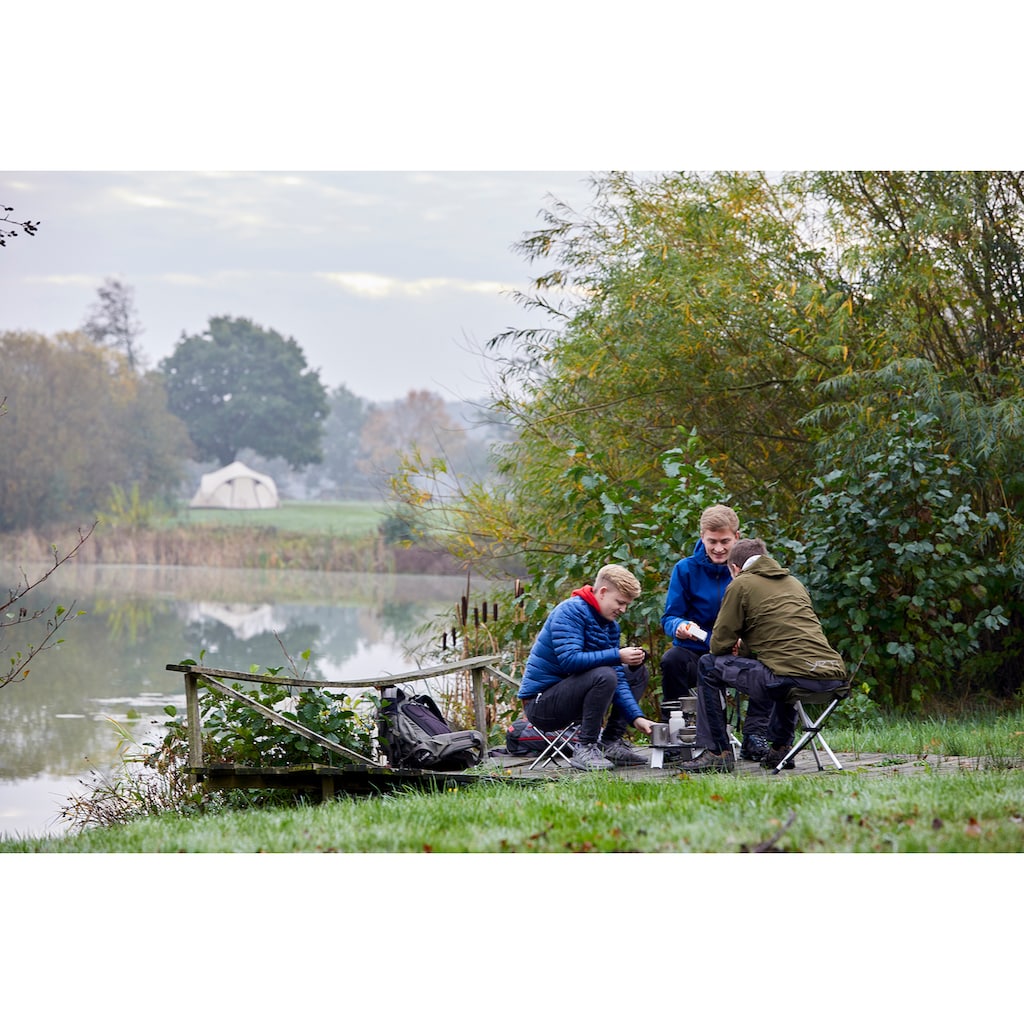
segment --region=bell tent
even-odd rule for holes
[[[189,506],[193,508],[255,509],[276,508],[280,505],[276,484],[272,478],[254,471],[238,460],[216,471],[202,475],[199,487]]]

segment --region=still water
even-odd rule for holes
[[[344,680],[386,675],[417,667],[416,647],[443,630],[437,617],[458,602],[464,582],[454,577],[68,564],[25,598],[29,611],[53,601],[86,613],[70,620],[58,634],[65,642],[33,660],[29,676],[0,688],[0,835],[6,838],[62,834],[60,810],[71,793],[85,791],[90,768],[106,772],[117,763],[118,736],[110,720],[121,723],[138,739],[148,737],[166,721],[165,705],[184,709],[183,676],[165,671],[165,665],[191,658],[209,666],[242,670],[282,667],[290,675],[289,656],[300,666],[302,652],[310,650],[308,677],[317,680]],[[17,626],[0,634],[5,660],[34,640],[33,626]],[[10,591],[20,578],[19,567],[0,565],[0,584]],[[30,581],[37,578],[46,566],[23,566]]]

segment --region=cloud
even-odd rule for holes
[[[101,284],[103,279],[101,275],[77,274],[67,274],[63,275],[25,275],[21,280],[26,284],[37,285],[35,284],[81,287],[96,287]]]
[[[515,290],[518,286],[497,281],[477,281],[443,277],[421,278],[408,280],[365,272],[320,272],[316,276],[333,284],[351,294],[370,299],[382,299],[398,297],[418,298],[437,293],[460,292],[493,295],[504,295]]]

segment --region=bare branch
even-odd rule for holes
[[[29,220],[21,222],[15,220],[10,216],[14,208],[7,206],[0,206],[0,224],[7,223],[19,228],[28,236],[33,236],[39,228],[40,221],[33,222]],[[18,231],[8,228],[0,227],[0,246],[6,246],[6,238],[18,236]]]
[[[30,612],[27,606],[22,603],[26,596],[46,580],[61,566],[74,557],[91,535],[97,524],[96,522],[87,528],[79,528],[77,542],[62,555],[54,544],[53,549],[54,564],[32,581],[22,569],[20,583],[13,589],[9,590],[7,599],[0,603],[0,630],[27,624],[47,616],[43,638],[38,643],[26,645],[25,650],[17,650],[10,658],[9,667],[0,673],[0,688],[17,679],[24,679],[29,673],[29,663],[39,654],[62,642],[56,635],[63,625],[76,614],[74,601],[68,606],[50,604]],[[0,648],[0,653],[6,654],[9,645],[3,644]]]

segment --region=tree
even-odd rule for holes
[[[339,385],[329,395],[330,411],[325,423],[323,448],[324,452],[322,467],[307,474],[307,483],[320,492],[321,496],[331,496],[339,498],[363,498],[376,496],[372,483],[360,467],[362,457],[361,436],[368,413],[367,402],[344,385]]]
[[[28,236],[34,236],[40,225],[39,221],[33,222],[29,220],[21,221],[14,220],[10,216],[14,208],[7,206],[0,206],[0,225],[11,224],[21,229]],[[5,247],[7,243],[7,238],[17,237],[19,231],[0,226],[0,246]]]
[[[144,500],[172,495],[181,476],[182,458],[192,450],[183,423],[167,411],[162,379],[150,374],[141,377],[129,370],[124,356],[105,346],[98,346],[79,333],[59,334],[52,339],[34,333],[6,332],[0,335],[0,355],[8,406],[0,452],[0,530],[17,530],[89,518],[107,505],[114,487],[129,491],[136,483]]]
[[[158,365],[165,379],[170,410],[186,423],[200,460],[215,460],[222,466],[234,461],[241,449],[248,448],[268,458],[283,457],[294,470],[322,460],[323,424],[330,410],[326,390],[316,371],[307,368],[305,356],[296,341],[244,318],[211,317],[205,334],[181,337],[173,353]]]
[[[497,486],[467,486],[443,507],[450,549],[466,559],[520,551],[534,579],[582,566],[600,536],[604,552],[630,554],[629,522],[659,524],[659,452],[670,450],[673,431],[693,430],[696,440],[686,459],[705,462],[722,483],[722,499],[742,508],[745,526],[810,552],[803,571],[821,573],[823,616],[836,624],[839,649],[860,652],[865,633],[886,638],[878,664],[866,664],[876,690],[900,704],[956,690],[964,679],[1006,695],[1024,680],[1024,598],[1019,581],[1024,578],[1024,476],[1018,456],[1024,433],[1024,174],[1017,172],[839,172],[824,174],[665,174],[644,180],[618,172],[594,181],[594,202],[582,215],[556,203],[519,249],[542,269],[520,302],[549,316],[548,329],[509,330],[488,343],[497,368],[492,400],[514,428],[515,438],[498,452],[503,479]],[[835,532],[856,531],[842,550],[872,570],[829,575],[835,567],[815,539],[828,509]],[[427,462],[406,466],[404,497],[414,514],[440,497]],[[859,518],[858,482],[866,478],[892,497]],[[931,608],[967,586],[956,610]],[[898,572],[884,571],[885,559],[908,558]],[[947,473],[943,455],[969,453]],[[928,646],[917,660],[908,655],[915,643]],[[896,468],[908,453],[914,456],[902,475]]]
[[[134,306],[134,289],[115,278],[107,278],[98,289],[99,300],[92,308],[82,327],[84,333],[98,344],[108,344],[124,353],[130,370],[135,371],[139,368],[140,356],[137,339],[143,330]]]
[[[52,604],[30,610],[24,602],[30,593],[47,579],[64,563],[75,556],[91,535],[96,523],[88,528],[79,529],[77,541],[63,554],[54,546],[52,550],[54,564],[33,580],[21,569],[19,582],[8,591],[6,598],[0,597],[0,655],[4,666],[0,671],[0,689],[17,679],[25,679],[30,672],[29,663],[43,651],[64,642],[55,636],[74,613],[74,604],[66,606]],[[45,617],[42,637],[35,642],[22,645],[23,649],[16,649],[12,655],[8,654],[12,642],[9,630],[22,628]],[[0,399],[0,417],[7,415],[6,399]]]
[[[451,460],[459,457],[466,445],[465,431],[452,420],[441,396],[434,392],[413,389],[402,400],[372,408],[366,417],[361,438],[363,457],[359,464],[362,471],[375,480],[380,493],[386,492],[388,480],[398,469],[404,457],[411,453],[417,458],[443,468],[441,474],[449,477],[451,470]]]

